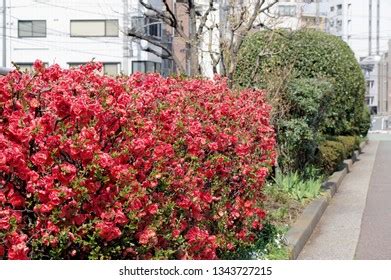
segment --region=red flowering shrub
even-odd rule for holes
[[[113,78],[96,74],[100,64],[90,64],[74,70],[62,70],[56,65],[46,69],[37,61],[33,76],[15,71],[0,80],[0,259],[147,259],[151,258],[216,259],[220,253],[252,241],[255,232],[260,230],[265,213],[260,207],[263,196],[262,187],[270,167],[275,162],[274,145],[274,133],[269,124],[269,107],[265,103],[263,93],[250,90],[239,92],[230,91],[223,80],[185,80],[161,77],[155,74]]]

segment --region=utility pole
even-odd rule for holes
[[[376,53],[378,55],[380,55],[380,0],[377,0],[377,32],[376,37],[377,35],[376,39],[377,43],[376,48],[377,48]]]
[[[369,0],[369,29],[368,46],[368,55],[371,56],[372,54],[372,6],[372,0]]]
[[[320,5],[319,1],[321,0],[316,0],[316,25],[319,29],[320,25],[319,27],[320,23]]]
[[[7,14],[6,9],[6,0],[3,0],[3,42],[2,47],[3,45],[2,65],[3,67],[7,67],[6,62],[7,54],[6,56],[7,51],[6,47],[7,47],[6,41],[7,43],[6,36],[6,22],[7,24],[6,17]]]
[[[130,17],[129,11],[129,7],[128,0],[123,0],[123,26],[125,34],[123,37],[123,74],[128,75],[129,73],[129,57],[130,55],[129,50],[129,46],[131,43],[128,36],[125,35],[128,33],[129,23],[129,15]]]

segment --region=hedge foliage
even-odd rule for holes
[[[240,58],[234,80],[237,86],[266,89],[269,94],[268,98],[273,108],[272,115],[272,123],[276,129],[278,140],[279,161],[280,167],[284,173],[303,169],[307,165],[320,161],[314,156],[330,153],[331,146],[337,149],[331,157],[339,159],[339,152],[336,145],[324,145],[320,146],[325,136],[352,135],[366,135],[370,125],[370,116],[364,101],[365,91],[365,80],[359,65],[348,45],[337,37],[316,30],[303,30],[291,32],[280,30],[276,31],[265,31],[252,34],[247,38],[240,51]],[[333,168],[331,163],[326,163],[324,167],[327,171]],[[320,153],[317,152],[320,147]]]
[[[275,163],[275,143],[274,132],[269,123],[270,106],[266,103],[263,92],[251,90],[231,91],[223,80],[184,80],[173,78],[163,78],[156,74],[111,78],[97,74],[102,64],[89,64],[78,69],[62,70],[56,64],[47,69],[37,60],[34,75],[15,71],[0,80],[0,258],[15,259],[216,259],[227,252],[252,243],[263,224],[265,213],[261,207],[263,198],[262,187],[270,169]]]
[[[344,146],[341,142],[327,140],[322,143],[319,148],[317,160],[318,160],[318,166],[322,169],[325,174],[331,174],[338,169],[342,162],[346,157],[347,153]]]
[[[337,170],[341,164],[343,160],[351,157],[354,151],[359,149],[359,146],[361,142],[361,138],[357,136],[339,136],[337,137],[328,137],[328,140],[322,141],[319,148],[317,158],[317,162],[318,166],[322,169],[325,174],[330,174]]]
[[[274,105],[274,109],[280,112],[284,111],[282,107],[288,106],[289,110],[287,110],[281,115],[276,118],[275,123],[276,132],[279,146],[279,165],[284,173],[299,170],[303,170],[309,162],[313,162],[320,142],[323,138],[321,128],[325,117],[330,112],[329,101],[331,96],[332,88],[330,82],[313,79],[296,79],[289,82],[287,89],[283,97],[284,101]]]
[[[365,111],[366,107],[364,103],[365,89],[365,82],[363,74],[353,52],[347,44],[337,37],[320,31],[310,30],[302,30],[291,32],[280,30],[275,32],[267,31],[255,33],[248,37],[241,48],[239,62],[235,76],[235,84],[244,87],[269,88],[277,83],[276,79],[286,79],[305,78],[326,79],[333,84],[333,94],[329,104],[331,111],[323,125],[323,133],[329,135],[345,135],[366,134],[368,122]]]

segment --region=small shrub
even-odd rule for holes
[[[323,170],[325,174],[331,174],[338,169],[342,162],[347,156],[344,145],[340,142],[327,140],[322,143],[319,148],[317,162],[318,160],[318,166]]]
[[[214,80],[163,78],[156,74],[115,77],[100,76],[95,70],[101,70],[102,64],[88,64],[77,69],[61,70],[57,64],[47,69],[37,60],[34,75],[15,71],[0,79],[0,259],[200,259],[217,259],[224,253],[252,243],[262,227],[265,215],[261,204],[264,197],[262,188],[270,168],[275,163],[274,132],[269,123],[270,107],[266,104],[263,92],[251,90],[231,91],[223,80]]]
[[[335,138],[336,140],[337,141],[343,144],[345,149],[345,154],[347,154],[347,157],[350,157],[354,151],[358,149],[359,147],[359,145],[357,145],[357,137],[353,136],[339,136]]]

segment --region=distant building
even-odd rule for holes
[[[380,69],[379,68],[380,56],[370,56],[360,61],[360,65],[364,73],[366,84],[366,94],[365,96],[366,102],[370,109],[372,114],[378,114],[379,100],[378,101],[379,91],[379,73]]]
[[[361,60],[368,56],[374,55],[378,55],[387,50],[388,39],[391,37],[391,19],[390,15],[391,5],[391,1],[381,0],[327,0],[328,5],[327,24],[326,31],[339,37],[349,44],[359,60]]]
[[[388,51],[381,55],[381,59],[379,62],[379,95],[378,100],[379,106],[378,113],[384,115],[391,114],[391,39],[388,43]]]
[[[324,0],[312,0],[293,0],[289,1],[280,1],[272,8],[273,12],[276,16],[275,20],[271,22],[274,28],[282,28],[292,30],[297,30],[303,28],[313,28],[318,29],[324,31],[326,30],[326,24],[328,3]]]
[[[84,0],[62,1],[40,0],[23,0],[15,1],[7,0],[5,9],[6,19],[6,28],[0,28],[0,38],[4,38],[3,34],[5,29],[6,60],[1,62],[3,66],[11,67],[13,62],[26,69],[30,69],[35,59],[40,59],[48,65],[56,63],[65,68],[75,66],[86,63],[92,60],[103,62],[105,73],[113,75],[121,73],[128,74],[138,71],[170,73],[172,65],[163,61],[160,57],[145,51],[143,49],[150,47],[159,52],[160,50],[144,41],[140,42],[131,38],[126,35],[129,28],[138,28],[143,32],[147,33],[168,44],[172,43],[159,20],[145,17],[142,13],[142,8],[138,0]],[[160,10],[160,1],[148,0],[153,5]],[[1,47],[2,54],[5,51]]]

